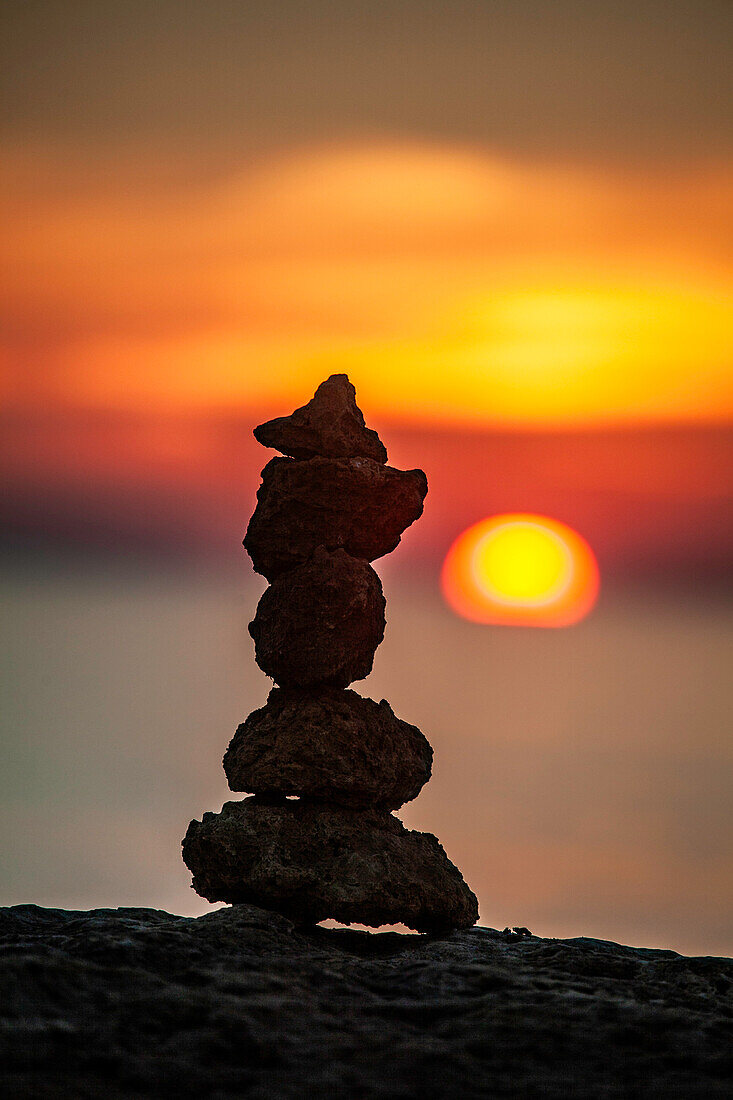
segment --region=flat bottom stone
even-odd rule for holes
[[[206,812],[201,822],[192,820],[183,842],[183,860],[193,873],[193,888],[208,901],[243,902],[274,910],[302,923],[315,923],[328,918],[371,926],[401,923],[423,933],[470,927],[478,918],[478,901],[433,834],[407,830],[397,818],[383,810],[356,811],[300,800],[272,804],[255,797],[225,804],[219,814]]]

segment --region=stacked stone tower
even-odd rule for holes
[[[380,581],[369,563],[395,549],[404,530],[421,515],[428,482],[422,470],[402,471],[386,466],[387,453],[376,432],[366,428],[347,375],[334,375],[321,384],[307,406],[255,428],[257,441],[282,453],[267,464],[244,543],[256,570],[270,581],[250,626],[258,666],[277,683],[263,708],[252,713],[237,730],[223,760],[230,789],[252,795],[191,823],[183,842],[183,858],[193,873],[193,888],[209,901],[245,902],[277,910],[305,924],[329,918],[375,926],[400,922],[421,932],[472,926],[478,917],[477,900],[433,834],[407,830],[391,812],[416,796],[431,774],[432,749],[420,730],[396,717],[386,700],[379,703],[346,689],[369,674],[385,629],[385,602]]]

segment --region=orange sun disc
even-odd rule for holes
[[[596,559],[588,543],[574,530],[554,518],[528,513],[513,513],[492,516],[475,524],[462,533],[451,546],[444,563],[441,580],[442,591],[448,605],[462,617],[479,623],[556,627],[571,625],[584,617],[595,604],[599,587],[599,574]]]

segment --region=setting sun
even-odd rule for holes
[[[490,517],[465,530],[453,544],[445,560],[442,575],[442,589],[449,606],[464,618],[483,623],[553,627],[567,626],[582,619],[592,608],[598,593],[598,569],[593,551],[579,534],[557,520],[528,513],[516,513]]]

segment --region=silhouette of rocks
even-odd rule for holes
[[[353,808],[374,806],[395,809],[414,798],[430,777],[433,752],[428,742],[418,728],[398,719],[385,699],[378,703],[349,690],[326,688],[315,691],[288,691],[273,689],[264,708],[254,711],[238,728],[224,756],[224,769],[231,790],[262,794],[299,795]]]
[[[272,908],[299,922],[312,923],[328,918],[371,925],[402,923],[419,931],[436,932],[471,926],[478,917],[477,900],[433,834],[407,831],[399,820],[385,811],[344,809],[298,800],[272,804],[252,798],[225,804],[219,814],[205,813],[202,821],[192,821],[183,842],[183,858],[193,875],[194,889],[209,901],[244,902]]]
[[[387,453],[376,432],[366,428],[363,415],[357,405],[355,391],[346,374],[335,374],[320,384],[310,402],[288,416],[275,418],[254,428],[254,436],[263,446],[270,447],[298,459],[307,459],[315,456],[344,457],[366,457],[382,463],[387,462]]]
[[[372,567],[340,550],[331,553],[319,547],[310,561],[278,577],[262,596],[249,630],[255,642],[255,658],[260,668],[282,686],[297,687],[324,685],[344,687],[367,676],[371,670],[375,651],[383,638],[385,626],[385,603],[380,580]]]
[[[482,926],[440,937],[296,926],[284,916],[241,903],[193,919],[143,907],[73,911],[22,905],[0,910],[0,1094],[11,1100],[271,1100],[509,1100],[730,1100],[733,960],[630,947],[586,937],[569,939],[511,938]]]
[[[249,625],[258,666],[281,687],[239,727],[223,757],[229,787],[255,795],[191,823],[183,843],[183,858],[193,873],[193,888],[210,900],[270,907],[304,922],[331,918],[368,924],[403,923],[421,931],[469,927],[478,917],[477,900],[432,834],[409,832],[389,812],[416,796],[431,774],[432,750],[420,730],[396,718],[386,700],[378,704],[344,688],[368,675],[385,630],[385,602],[379,578],[368,562],[395,549],[404,530],[421,514],[428,483],[422,470],[400,471],[386,466],[386,452],[375,433],[367,429],[346,375],[334,375],[322,384],[308,405],[255,429],[256,439],[290,456],[268,462],[244,543],[256,567],[270,582]]]
[[[422,514],[428,481],[421,470],[401,471],[364,458],[336,459],[313,458],[307,462],[275,457],[262,471],[263,481],[257,495],[258,502],[243,542],[257,572],[272,580],[286,570],[308,559],[318,545],[332,549],[343,548],[354,557],[371,561],[396,549],[404,530]]]

